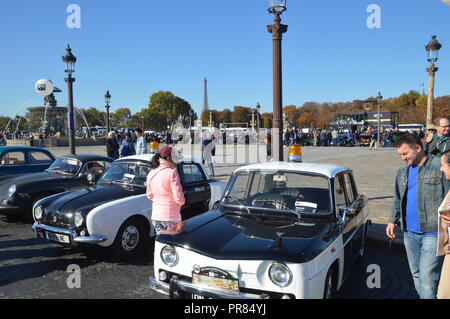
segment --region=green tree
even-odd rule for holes
[[[99,110],[94,107],[92,107],[88,109],[81,109],[90,127],[101,126],[105,126],[106,128],[106,112],[99,111]]]
[[[160,91],[151,95],[148,109],[145,111],[145,115],[148,119],[150,127],[156,130],[163,130],[172,125],[179,117],[181,114],[183,126],[188,127],[190,119],[189,113],[194,113],[189,103],[181,98],[175,96],[172,92],[166,91]]]
[[[116,127],[121,128],[125,127],[130,119],[132,114],[129,108],[120,108],[111,114],[112,123],[113,124],[111,125]]]

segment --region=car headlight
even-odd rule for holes
[[[167,266],[172,267],[176,266],[178,262],[178,254],[176,250],[173,246],[168,246],[167,244],[161,251],[161,258],[162,260]]]
[[[16,191],[16,185],[12,185],[8,190],[8,198],[12,198]]]
[[[40,220],[42,218],[43,210],[41,206],[38,206],[34,208],[34,216],[36,220]]]
[[[279,263],[274,263],[269,269],[269,276],[272,282],[278,286],[281,287],[285,287],[289,285],[291,283],[292,279],[292,274],[290,270],[285,264]]]
[[[74,219],[74,223],[76,227],[80,227],[82,226],[84,222],[84,218],[80,212],[76,212],[78,213],[75,213]]]

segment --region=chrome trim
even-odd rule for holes
[[[34,230],[36,237],[38,230],[61,234],[69,236],[71,240],[71,245],[76,246],[77,243],[94,244],[101,243],[109,239],[107,236],[78,236],[76,231],[59,228],[36,223],[32,226],[33,232]]]
[[[239,293],[240,294],[231,294],[210,289],[202,288],[199,287],[194,284],[183,281],[178,280],[174,280],[172,276],[171,283],[176,286],[175,288],[183,291],[187,293],[200,295],[208,298],[219,299],[261,299],[259,295]],[[150,283],[148,287],[150,289],[163,294],[168,295],[170,294],[170,284],[163,283],[150,276],[148,279]]]

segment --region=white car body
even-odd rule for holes
[[[178,290],[185,294],[200,298],[265,299],[269,294],[272,298],[295,299],[320,299],[324,298],[329,277],[333,277],[333,285],[336,292],[340,289],[351,268],[352,263],[364,252],[364,242],[369,222],[369,211],[366,198],[362,195],[358,195],[362,198],[354,199],[361,207],[354,216],[336,216],[336,221],[329,224],[335,230],[333,238],[324,242],[323,249],[308,260],[300,262],[292,262],[280,261],[275,258],[276,254],[266,255],[270,258],[253,258],[230,258],[229,254],[220,259],[220,254],[203,248],[198,242],[202,239],[194,236],[203,227],[203,233],[211,233],[215,223],[225,218],[226,214],[220,216],[221,212],[212,212],[207,214],[218,214],[213,218],[204,221],[204,227],[200,218],[195,223],[195,229],[187,224],[182,236],[167,234],[157,238],[155,243],[154,262],[154,277],[149,278],[150,283],[149,288],[172,297],[177,296],[172,292]],[[334,165],[302,163],[263,163],[240,168],[234,173],[244,172],[277,170],[316,174],[329,178],[331,186],[345,179],[347,174],[352,174],[351,170]],[[215,268],[225,272],[239,282],[239,291],[230,293],[210,286],[194,284],[192,279],[195,273],[200,273],[199,269],[208,269]],[[258,240],[265,239],[248,235],[239,237],[242,226],[234,228],[234,223],[229,221],[232,235],[228,241],[218,236],[217,241],[223,241],[221,248],[225,251],[234,244],[237,248],[241,242],[242,249],[246,249],[254,243],[257,251]],[[292,275],[290,283],[283,287],[274,283],[269,274],[269,268],[275,263],[281,263],[289,268]],[[177,263],[171,266],[162,261],[161,251],[168,246],[175,250],[178,256]],[[300,225],[306,229],[316,226],[300,220],[295,226]],[[285,238],[280,237],[280,242],[290,240],[293,235]],[[229,194],[233,186],[229,187],[224,195]],[[215,278],[229,278],[210,274]],[[308,237],[299,238],[307,243]],[[260,245],[270,245],[268,240]],[[336,186],[332,186],[333,198]],[[306,244],[305,249],[314,250]],[[350,255],[347,252],[355,245]],[[168,281],[174,275],[176,280]],[[240,251],[240,256],[245,255],[244,251]],[[345,212],[351,212],[347,206]]]

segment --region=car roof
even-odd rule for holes
[[[309,173],[319,174],[327,176],[329,178],[334,178],[340,173],[347,171],[351,171],[351,169],[337,165],[320,163],[307,163],[285,162],[264,162],[266,163],[261,163],[244,166],[236,170],[236,172],[240,171],[255,170],[279,170],[300,172]]]
[[[47,150],[42,148],[26,146],[0,146],[0,152],[7,151],[16,151],[29,150],[38,151],[42,151],[50,153],[51,152]]]
[[[93,154],[78,154],[74,155],[72,154],[68,154],[60,157],[69,158],[74,158],[79,160],[84,163],[84,162],[95,161],[104,161],[111,162],[115,160],[113,159],[105,156]]]
[[[125,157],[122,158],[117,160],[118,161],[135,160],[144,161],[150,162],[152,159],[154,155],[155,154],[144,154],[140,155],[136,155]],[[201,159],[200,161],[199,159],[187,154],[181,154],[183,158],[182,162],[192,162],[201,163]]]

